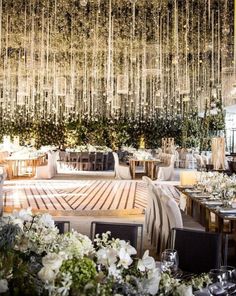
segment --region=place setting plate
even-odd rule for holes
[[[211,197],[211,195],[202,193],[200,194],[193,194],[192,197],[196,198],[209,200]]]
[[[236,208],[220,208],[219,211],[220,213],[227,214],[236,214]]]
[[[195,193],[193,194],[202,193],[202,191],[197,189],[186,189],[185,192],[190,193]]]

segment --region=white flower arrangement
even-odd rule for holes
[[[143,150],[138,150],[133,153],[134,157],[138,160],[146,160],[153,159],[153,157],[150,152]]]
[[[66,254],[67,258],[72,258],[74,257],[81,258],[85,256],[89,256],[89,255],[94,253],[94,249],[91,241],[88,237],[77,232],[73,230],[72,231],[63,235],[58,236],[56,243],[55,249],[59,252]]]
[[[28,253],[33,252],[40,255],[44,252],[49,252],[54,249],[54,244],[58,238],[58,228],[54,224],[52,217],[48,214],[33,215],[30,208],[26,210],[22,210],[19,212],[14,212],[12,216],[9,216],[2,219],[2,225],[8,224],[17,225],[21,230],[17,237],[16,242],[14,247],[15,249],[25,253],[28,252]]]
[[[35,215],[28,208],[1,220],[0,235],[0,294],[8,291],[12,285],[26,295],[48,295],[54,296],[81,295],[97,296],[124,295],[137,295],[141,296],[156,295],[179,295],[188,296],[192,295],[192,286],[200,288],[207,282],[206,278],[196,281],[185,283],[173,278],[168,273],[162,273],[160,269],[156,267],[156,263],[153,257],[149,256],[149,251],[145,252],[141,259],[136,258],[137,250],[124,240],[110,238],[110,233],[108,232],[96,237],[94,243],[86,236],[73,231],[65,234],[59,234],[51,216],[47,214]],[[18,283],[26,285],[28,280],[31,285],[28,294],[26,293],[25,287],[17,286],[19,278],[19,271],[15,279],[13,262],[25,262],[21,276],[28,278]],[[4,266],[2,262],[9,260],[9,266]],[[16,259],[12,260],[13,254]]]
[[[228,176],[224,174],[217,172],[202,172],[198,177],[198,185],[200,185],[206,192],[217,195],[224,200],[232,200],[235,196],[236,198],[236,175]]]

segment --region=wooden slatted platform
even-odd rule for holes
[[[147,203],[147,188],[145,182],[134,180],[13,180],[4,182],[3,194],[4,198],[4,211],[9,212],[18,209],[31,207],[34,212],[48,212],[54,215],[110,215],[139,214],[143,213]],[[178,194],[173,186],[163,185],[174,198],[178,200]]]
[[[48,212],[54,215],[100,215],[138,214],[142,213],[146,205],[147,191],[143,182],[135,181],[113,180],[26,180],[14,180],[4,182],[4,211],[10,212],[16,209],[31,207],[33,211]]]

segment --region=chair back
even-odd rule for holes
[[[104,153],[102,152],[97,152],[95,156],[95,170],[104,170],[104,159],[105,161]]]
[[[54,221],[55,226],[59,229],[59,234],[64,234],[65,232],[69,232],[70,230],[70,221]]]
[[[145,212],[145,228],[152,245],[156,246],[158,242],[158,238],[161,230],[161,219],[160,210],[158,206],[158,201],[156,201],[156,195],[153,189],[153,184],[151,179],[145,176],[141,177],[145,182],[147,185],[148,192],[147,197],[147,206]]]
[[[104,157],[104,153],[102,152],[97,152],[96,155],[96,161],[99,162],[103,163]]]
[[[208,164],[209,160],[207,156],[205,155],[201,155],[202,161],[204,166],[206,166]]]
[[[59,158],[59,151],[53,151],[53,164],[54,174],[57,174],[57,162]]]
[[[96,235],[97,234],[101,235],[101,234],[106,232],[109,231],[111,232],[111,238],[118,238],[122,240],[129,241],[131,245],[137,249],[138,237],[138,229],[140,228],[141,232],[140,249],[140,253],[142,253],[143,237],[143,224],[139,224],[125,223],[104,222],[92,221],[91,224],[90,234],[90,238],[93,240]]]
[[[78,152],[70,152],[69,155],[69,162],[78,162],[79,160],[79,156]]]
[[[195,230],[185,229],[173,229],[172,234],[172,245],[171,247],[177,250],[179,257],[179,268],[184,271],[194,273],[199,273],[208,272],[212,269],[219,268],[221,264],[222,250],[222,235],[219,233],[214,233]]]
[[[169,230],[169,224],[168,217],[163,204],[161,200],[161,191],[160,187],[156,187],[152,180],[147,177],[143,177],[147,184],[148,188],[148,199],[147,212],[145,216],[145,220],[148,225],[149,236],[151,237],[151,243],[157,250],[157,254],[159,254],[165,249],[166,249],[170,231]]]
[[[68,153],[64,151],[59,151],[59,160],[65,162],[68,160]]]
[[[89,162],[89,152],[81,152],[80,157],[80,161],[83,162]]]
[[[96,153],[94,152],[90,152],[89,155],[89,162],[91,163],[95,163],[95,159]]]
[[[174,153],[175,157],[175,167],[179,168],[179,164],[180,160],[179,153],[176,149]]]
[[[52,178],[55,174],[56,173],[55,166],[54,152],[50,150],[47,153],[47,169],[49,178]]]
[[[115,167],[119,165],[119,161],[118,154],[116,152],[112,152],[114,159]]]
[[[161,180],[165,180],[165,181],[169,180],[173,180],[175,176],[174,168],[175,160],[175,156],[174,154],[170,154],[168,155],[167,156],[167,166],[164,167],[160,166],[158,170],[157,179]],[[164,162],[165,164],[165,161]]]
[[[50,151],[50,149],[47,153],[48,167],[52,168],[54,164],[54,156],[53,153],[54,155],[53,151]]]
[[[113,170],[114,168],[114,158],[112,152],[108,152],[107,159],[107,169],[109,170]]]
[[[174,167],[176,156],[173,154],[171,154],[170,159],[170,165],[168,166],[173,167]]]
[[[174,198],[170,196],[162,189],[161,192],[161,201],[164,209],[166,213],[168,218],[169,226],[170,232],[172,228],[183,228],[183,222],[182,217],[179,206],[178,205]]]
[[[120,177],[119,170],[119,158],[117,153],[116,152],[112,152],[114,159],[114,166],[115,176]]]
[[[197,169],[202,169],[202,168],[204,165],[204,163],[201,156],[198,154],[194,154],[195,160],[196,158],[197,165]]]

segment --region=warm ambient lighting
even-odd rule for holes
[[[189,185],[195,185],[197,182],[197,176],[198,172],[194,171],[184,171],[180,172],[180,183],[182,186]]]
[[[145,149],[145,140],[143,136],[141,136],[140,140],[140,144],[139,148],[141,149]]]

